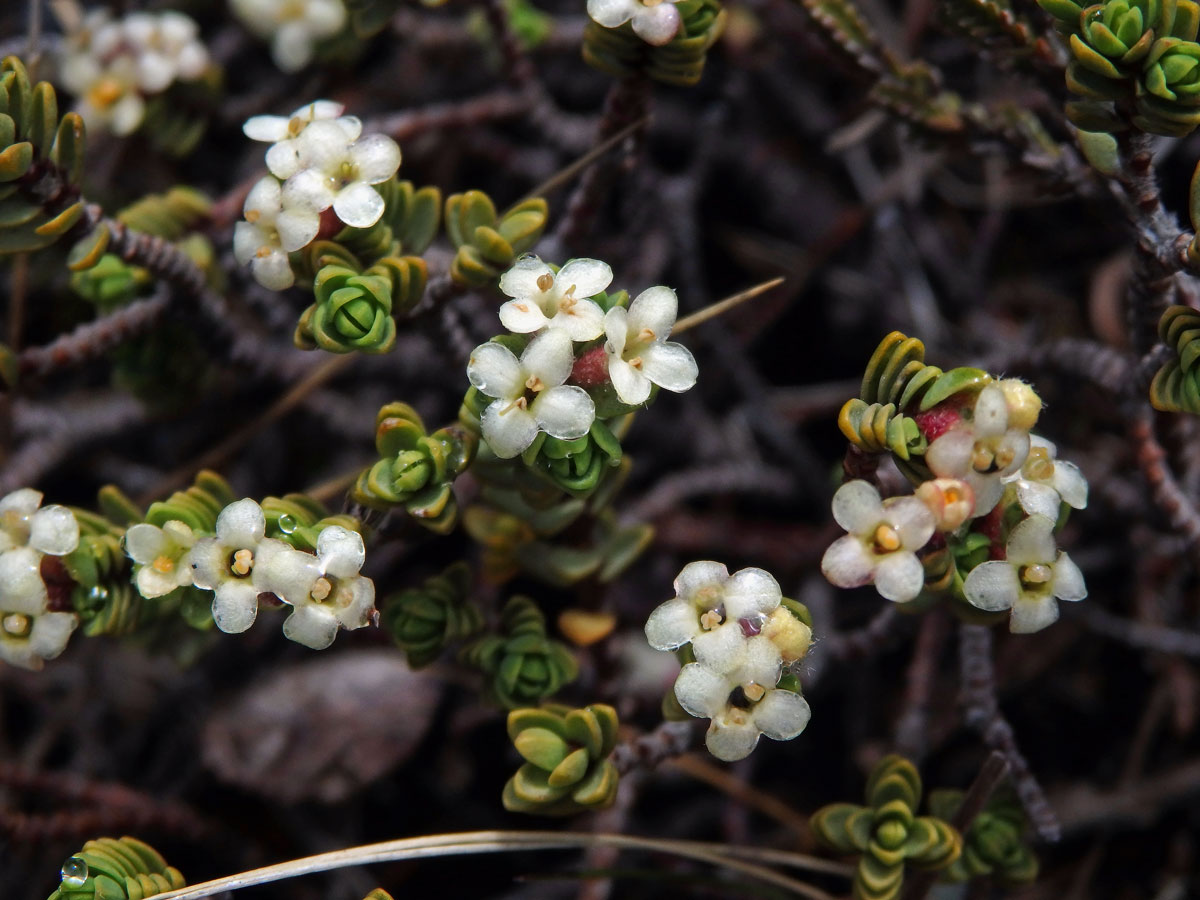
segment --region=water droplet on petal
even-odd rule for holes
[[[70,857],[62,866],[61,870],[62,884],[69,887],[82,887],[89,877],[89,870],[87,862],[79,857]]]
[[[281,532],[285,534],[293,534],[298,526],[297,519],[287,514],[282,514],[278,520],[278,527]]]

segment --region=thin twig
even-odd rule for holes
[[[759,296],[784,282],[785,278],[781,276],[768,280],[743,291],[735,294],[679,319],[672,330],[672,334],[679,334],[690,329],[726,312],[747,301]]]

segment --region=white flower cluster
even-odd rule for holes
[[[659,46],[669,43],[677,34],[683,22],[675,4],[680,0],[588,0],[587,11],[589,17],[606,28],[616,28],[629,21],[636,35],[649,44]]]
[[[210,64],[208,52],[198,36],[198,26],[190,17],[175,11],[130,13],[115,22],[106,8],[99,8],[89,13],[78,27],[68,32],[59,72],[63,86],[79,98],[77,109],[89,128],[104,128],[119,136],[131,134],[141,125],[145,114],[145,97],[164,92],[174,81],[193,81],[201,77]]]
[[[271,42],[272,61],[284,72],[296,72],[312,60],[315,43],[338,33],[346,22],[347,14],[342,0],[230,0],[232,12],[254,35]]]
[[[812,641],[811,629],[781,605],[782,595],[777,581],[763,569],[747,568],[730,575],[723,564],[701,560],[686,565],[674,582],[676,597],[655,609],[644,628],[651,647],[671,651],[690,643],[696,661],[683,666],[673,688],[680,705],[692,716],[711,719],[705,744],[716,758],[731,762],[748,756],[762,735],[775,740],[791,740],[803,731],[811,717],[808,702],[798,693],[777,687],[784,669],[804,657]]]
[[[41,507],[42,493],[25,487],[0,498],[0,659],[10,664],[36,670],[41,668],[44,660],[54,658],[61,653],[78,622],[74,613],[50,611],[48,591],[41,573],[44,556],[65,556],[77,548],[80,536],[78,523],[70,510],[60,505]]]
[[[666,341],[677,319],[678,303],[675,291],[663,286],[651,287],[637,296],[627,309],[615,305],[606,314],[593,299],[610,285],[613,271],[605,262],[592,259],[569,260],[557,273],[535,255],[520,258],[499,280],[500,290],[510,298],[498,311],[502,325],[515,334],[536,334],[520,358],[498,343],[485,343],[474,350],[468,365],[468,380],[481,392],[494,400],[481,417],[483,436],[497,457],[512,458],[528,448],[540,431],[567,441],[586,436],[595,418],[595,403],[583,386],[566,384],[577,364],[576,344],[584,345],[579,360],[591,355],[602,358],[603,375],[623,403],[636,406],[647,401],[653,384],[678,393],[692,388],[699,372],[692,354],[682,345]],[[603,336],[603,346],[587,346]]]
[[[362,135],[362,123],[355,117],[343,115],[343,105],[322,99],[298,108],[290,117],[258,116],[248,119],[242,129],[249,139],[271,143],[265,157],[270,174],[259,181],[250,191],[244,205],[245,220],[234,227],[234,253],[240,263],[250,265],[253,276],[263,286],[276,291],[292,286],[295,278],[286,254],[302,249],[317,237],[322,225],[322,214],[330,209],[343,224],[365,229],[378,222],[384,211],[385,201],[372,186],[387,181],[397,172],[401,157],[399,146],[390,138],[381,134]]]
[[[1053,531],[1063,505],[1082,510],[1087,504],[1087,483],[1078,467],[1056,459],[1055,445],[1031,433],[1042,403],[1030,387],[1014,378],[984,385],[969,408],[950,401],[916,417],[920,426],[932,437],[923,460],[936,477],[918,486],[915,495],[882,500],[877,490],[865,481],[850,481],[837,490],[833,502],[833,518],[849,533],[831,544],[822,560],[822,571],[832,584],[848,588],[873,583],[883,598],[902,603],[914,600],[925,586],[925,570],[918,556],[939,531],[938,541],[954,542],[974,530],[998,542],[1006,510],[1018,507],[1023,518],[1009,532],[1002,558],[981,563],[970,571],[961,587],[967,602],[988,612],[1011,609],[1010,630],[1026,634],[1051,625],[1058,617],[1057,599],[1077,602],[1087,596],[1082,574],[1065,553],[1055,553]]]
[[[147,523],[129,527],[125,537],[126,553],[140,566],[134,578],[138,590],[148,598],[163,596],[179,587],[190,585],[214,591],[212,614],[217,627],[230,634],[249,630],[257,617],[260,593],[272,593],[294,610],[282,626],[286,637],[316,650],[331,645],[339,628],[354,629],[366,626],[374,613],[374,582],[358,574],[366,557],[362,536],[339,526],[328,526],[319,533],[316,555],[300,551],[280,540],[265,537],[266,519],[261,506],[247,497],[224,508],[217,518],[215,536],[197,538],[189,526],[179,521],[169,521],[161,528]]]

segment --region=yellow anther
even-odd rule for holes
[[[656,335],[654,331],[648,327],[643,327],[638,333],[636,340],[641,343],[648,343],[652,342],[656,339]]]
[[[252,550],[244,548],[236,551],[233,555],[233,560],[230,568],[232,573],[240,577],[243,577],[249,574],[254,564],[254,558]]]
[[[710,610],[701,615],[700,620],[701,627],[705,630],[711,630],[722,624],[723,618],[716,610]]]
[[[98,107],[107,107],[113,104],[121,98],[125,92],[120,82],[112,78],[103,78],[96,83],[88,93],[89,100]]]
[[[877,553],[886,553],[895,551],[901,548],[901,540],[897,531],[890,525],[886,523],[881,523],[877,527],[874,533],[873,539]]]
[[[159,555],[151,565],[154,570],[160,573],[165,574],[169,573],[175,569],[175,561],[166,555]]]
[[[1053,477],[1054,469],[1054,461],[1050,458],[1048,450],[1043,447],[1035,447],[1030,450],[1027,461],[1023,467],[1023,472],[1027,478],[1037,481],[1048,481]]]
[[[544,273],[537,278],[536,283],[539,290],[544,292],[550,290],[554,284],[554,275],[550,273]]]
[[[257,222],[261,217],[261,212],[256,209],[246,210],[244,215],[247,222],[252,224]]]
[[[264,245],[259,247],[255,254],[257,258],[265,258],[271,255],[273,251],[271,247],[267,245]]]
[[[1049,583],[1053,576],[1053,571],[1051,566],[1044,564],[1034,564],[1024,568],[1021,573],[1021,580],[1026,584],[1031,586],[1042,585]]]
[[[972,467],[975,471],[983,473],[991,470],[996,461],[996,457],[993,451],[987,446],[981,443],[975,443],[973,450],[971,460]]]
[[[522,396],[517,398],[500,410],[499,415],[504,415],[510,412],[514,409],[521,409],[523,410],[527,408],[527,403],[526,398]]]
[[[544,390],[546,386],[539,377],[535,375],[531,375],[525,383],[525,387],[529,390],[536,392]]]
[[[332,590],[332,585],[327,578],[323,577],[317,579],[312,588],[311,592],[311,597],[318,602],[324,601],[330,594]]]
[[[11,613],[0,620],[0,625],[5,633],[13,636],[22,637],[27,635],[31,631],[32,621],[30,617],[19,613]]]
[[[643,361],[641,357],[637,356],[629,360],[628,363],[630,366],[636,369],[641,369],[643,365]]]
[[[305,128],[308,123],[307,120],[297,116],[289,120],[287,130],[290,136],[295,137]]]
[[[765,689],[760,685],[754,682],[750,682],[742,686],[743,693],[750,702],[756,702],[762,699],[765,694]]]

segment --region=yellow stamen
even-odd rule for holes
[[[308,123],[306,119],[296,116],[289,121],[287,129],[290,136],[294,137],[298,136]]]
[[[536,283],[539,290],[544,292],[549,290],[553,287],[554,281],[554,275],[549,273],[544,273],[537,278]]]
[[[701,627],[705,630],[712,630],[722,623],[723,617],[716,610],[710,610],[701,615],[700,620]]]
[[[267,245],[263,245],[256,251],[255,256],[258,258],[265,258],[271,255],[273,251],[271,247]]]
[[[316,580],[311,591],[311,595],[313,599],[319,602],[324,601],[330,594],[332,590],[332,585],[327,578],[321,577]]]
[[[257,222],[261,217],[261,212],[256,209],[246,210],[244,215],[247,222],[253,224]]]
[[[1037,481],[1048,481],[1053,477],[1054,469],[1054,463],[1045,447],[1035,447],[1030,450],[1028,459],[1023,468],[1023,472],[1029,479]]]
[[[0,627],[6,633],[13,636],[22,637],[27,635],[31,629],[32,622],[31,618],[25,615],[17,613],[13,613],[4,617],[0,623]]]
[[[523,410],[527,408],[527,403],[526,398],[522,396],[517,398],[500,410],[499,415],[504,415],[515,409],[521,409]]]
[[[972,467],[975,471],[983,473],[991,470],[996,460],[993,451],[985,445],[976,442],[973,449],[971,461]]]
[[[762,699],[765,694],[765,690],[761,685],[751,682],[742,686],[743,693],[749,701],[756,702]]]
[[[632,368],[640,370],[643,365],[643,361],[641,357],[637,356],[629,360],[628,363]]]
[[[885,523],[878,525],[874,533],[873,539],[877,553],[883,553],[893,552],[901,548],[901,540],[899,534],[893,527]]]
[[[122,85],[114,78],[103,78],[94,85],[88,93],[89,100],[95,105],[102,108],[110,106],[118,101],[125,94]]]
[[[1024,568],[1021,573],[1021,580],[1026,584],[1031,586],[1042,585],[1049,583],[1053,576],[1053,571],[1050,565],[1042,564],[1034,564]]]
[[[648,327],[643,327],[638,333],[636,340],[641,343],[651,343],[656,339],[656,335],[654,331]]]
[[[737,707],[733,707],[728,710],[726,717],[727,722],[732,725],[739,726],[745,725],[748,720],[748,715],[746,711]]]
[[[546,386],[537,375],[531,375],[525,383],[525,387],[529,390],[536,392],[544,390]]]
[[[243,577],[249,574],[254,564],[254,558],[253,553],[250,549],[244,548],[236,551],[233,555],[233,561],[230,568],[232,573],[240,577]]]
[[[165,555],[160,555],[155,559],[151,565],[154,570],[162,574],[167,574],[173,571],[175,567],[175,561]]]

